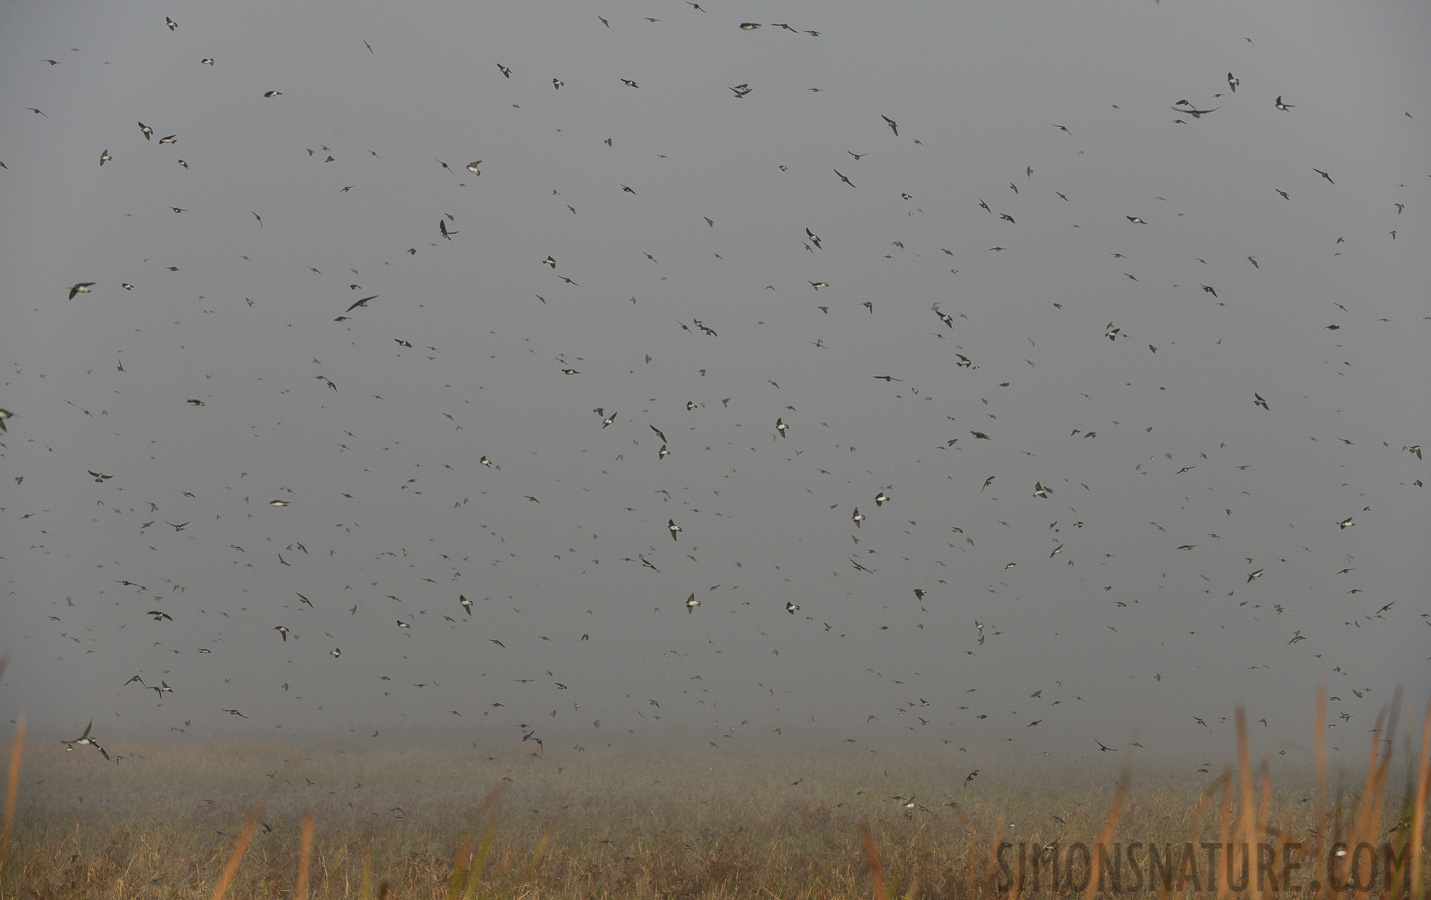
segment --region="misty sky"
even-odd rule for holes
[[[1139,741],[1152,754],[1231,746],[1234,705],[1246,704],[1261,748],[1309,743],[1317,682],[1333,694],[1331,745],[1358,751],[1398,684],[1418,707],[1429,689],[1425,463],[1410,448],[1427,440],[1431,11],[1424,4],[1234,3],[963,4],[649,2],[504,4],[60,3],[0,10],[0,260],[7,282],[3,330],[0,651],[10,654],[0,711],[57,740],[95,720],[95,734],[446,739],[575,744],[800,742],[883,747],[1088,751]]]

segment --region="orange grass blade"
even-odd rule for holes
[[[213,896],[213,900],[223,900],[240,864],[247,847],[256,829],[265,806],[276,788],[276,781],[274,786],[270,786],[253,808],[237,840],[236,844],[227,861]]]
[[[908,888],[903,896],[904,900],[914,900],[917,895],[920,882],[919,874],[915,874],[911,880]]]
[[[0,829],[0,872],[4,869],[7,848],[12,830],[15,806],[17,798],[25,729],[25,719],[23,714],[17,719],[17,728],[12,751],[7,781],[7,794],[4,814],[3,825]],[[0,656],[0,675],[2,677],[6,659]]]
[[[858,826],[861,838],[869,865],[874,891],[875,900],[888,900],[882,868],[877,849],[871,832],[867,822],[861,821]]]
[[[453,871],[449,877],[447,894],[448,900],[456,900],[465,884],[465,877],[472,852],[472,838],[471,834],[465,834],[460,842],[453,866]]]
[[[469,900],[476,895],[477,888],[485,874],[496,832],[496,822],[488,822],[484,827],[477,846],[474,852],[474,862],[468,873],[466,888],[463,895],[465,900]]]
[[[309,884],[310,862],[313,842],[314,822],[314,815],[311,810],[305,813],[302,823],[300,836],[299,867],[293,896],[295,900],[307,900]]]
[[[372,854],[371,845],[365,847],[362,864],[362,872],[359,893],[360,900],[370,900],[371,896],[372,874]]]
[[[1244,846],[1251,848],[1258,840],[1256,825],[1256,812],[1254,804],[1254,788],[1250,760],[1249,740],[1245,708],[1239,705],[1236,709],[1236,726],[1237,730],[1240,807],[1237,834],[1238,841]],[[1252,897],[1261,896],[1260,886],[1252,892]]]
[[[1310,851],[1312,859],[1320,861],[1325,859],[1327,816],[1326,796],[1327,792],[1326,721],[1327,684],[1323,681],[1319,682],[1315,712],[1315,731],[1316,801],[1314,827],[1314,837],[1311,843]]]
[[[980,876],[981,882],[997,884],[996,872],[1000,870],[999,850],[1005,834],[1006,821],[1000,820],[993,825],[982,875]],[[1008,894],[1008,900],[1019,900],[1022,891],[1023,869],[1022,862]],[[975,851],[974,842],[970,842],[970,852],[971,858]],[[974,834],[973,830],[968,828],[967,833]]]
[[[1382,734],[1394,734],[1399,711],[1400,693],[1399,688],[1395,693],[1389,710],[1379,716],[1372,733],[1372,745],[1370,749],[1367,779],[1363,791],[1362,801],[1354,824],[1350,843],[1355,847],[1365,843],[1375,846],[1379,833],[1384,804],[1386,783],[1393,749],[1391,741],[1382,741]],[[1370,883],[1364,890],[1359,883],[1356,895],[1362,897],[1370,896]],[[1382,731],[1385,720],[1386,730]]]
[[[522,874],[520,881],[524,883],[534,877],[545,851],[553,836],[554,829],[549,829],[542,834],[538,841],[537,845]]]
[[[511,782],[504,779],[485,796],[474,817],[479,821],[491,815],[483,827],[479,840],[473,851],[472,858],[466,877],[466,884],[462,896],[468,900],[475,896],[479,884],[484,876],[496,833],[496,816],[493,810]],[[467,855],[465,850],[462,854],[465,860]]]
[[[1422,864],[1423,840],[1425,832],[1425,816],[1428,797],[1428,786],[1431,786],[1431,699],[1429,699],[1424,719],[1416,789],[1412,814],[1411,855],[1410,862],[1413,879],[1411,897],[1425,897],[1424,874]]]
[[[1095,847],[1102,848],[1109,846],[1112,838],[1116,832],[1132,771],[1125,767],[1120,775],[1110,807],[1096,841]],[[1088,883],[1085,893],[1086,900],[1093,900],[1099,892],[1099,882],[1102,876],[1101,867],[1101,853],[1093,852],[1091,860]]]
[[[1232,771],[1230,766],[1224,768],[1221,781],[1222,795],[1218,813],[1219,840],[1229,853],[1235,852],[1231,841],[1232,833],[1231,808],[1232,800]],[[1230,878],[1218,878],[1218,899],[1223,900],[1230,895],[1229,883]],[[1226,865],[1227,871],[1231,872],[1234,861],[1229,861]],[[1244,857],[1250,853],[1250,847],[1244,851]],[[1252,863],[1249,858],[1248,865]]]

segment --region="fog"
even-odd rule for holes
[[[302,7],[276,3],[92,6],[67,1],[0,12],[0,220],[8,296],[3,351],[0,651],[9,655],[0,713],[46,740],[72,739],[91,718],[100,741],[242,737],[584,746],[836,746],[998,754],[1231,751],[1234,707],[1245,705],[1259,750],[1311,747],[1317,685],[1327,685],[1331,747],[1360,753],[1398,685],[1416,707],[1427,694],[1426,403],[1429,11],[1420,4],[899,5],[684,2]]]

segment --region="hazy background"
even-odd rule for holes
[[[3,351],[0,650],[10,655],[0,710],[46,740],[76,737],[90,718],[106,746],[171,734],[548,743],[835,744],[1083,754],[1138,741],[1152,754],[1232,746],[1230,715],[1246,703],[1260,748],[1309,743],[1317,682],[1329,685],[1333,746],[1357,752],[1398,684],[1419,708],[1428,679],[1425,463],[1406,448],[1427,439],[1431,10],[1419,3],[866,4],[862,3],[223,4],[10,4],[0,11],[0,265],[6,276]]]

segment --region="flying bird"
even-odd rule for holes
[[[79,738],[71,740],[62,740],[61,743],[65,744],[67,752],[73,749],[76,745],[83,746],[88,745],[93,747],[101,752],[105,759],[109,759],[107,752],[100,746],[96,739],[89,737],[92,727],[93,722],[92,718],[86,728]]]
[[[883,115],[881,116],[891,129],[895,136],[898,136],[897,123],[892,119]]]
[[[73,299],[77,294],[84,293],[89,293],[91,287],[96,283],[78,283],[71,287],[69,294],[68,299]]]

